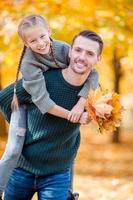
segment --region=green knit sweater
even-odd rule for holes
[[[71,165],[77,153],[80,141],[79,124],[75,124],[68,121],[62,118],[56,117],[52,115],[48,114],[43,115],[36,106],[32,103],[30,95],[23,89],[22,85],[22,81],[19,81],[17,88],[17,96],[22,103],[28,102],[27,121],[27,130],[25,142],[23,150],[19,160],[17,166],[39,176],[53,174],[68,169]],[[65,81],[62,74],[61,70],[56,69],[45,72],[45,77],[47,89],[51,97],[55,102],[57,104],[69,110],[71,110],[78,100],[78,94],[82,87],[83,86],[74,86]],[[0,107],[4,114],[7,120],[9,121],[11,112],[10,105],[13,93],[13,85],[11,85],[6,88],[0,92]]]

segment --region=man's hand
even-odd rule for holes
[[[83,112],[83,113],[80,118],[79,123],[84,124],[85,124],[89,123],[90,119],[88,113],[87,112]]]

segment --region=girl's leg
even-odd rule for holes
[[[10,122],[9,131],[8,140],[5,151],[0,161],[0,197],[2,194],[3,190],[4,190],[10,176],[18,160],[21,153],[24,141],[26,129],[26,109],[22,106],[16,111],[15,111],[11,114],[11,118]]]

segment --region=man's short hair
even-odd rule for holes
[[[99,45],[99,55],[101,55],[103,47],[103,41],[101,37],[95,32],[90,30],[84,30],[80,32],[73,38],[72,43],[72,47],[73,45],[75,40],[78,36],[82,36],[94,41],[96,41]]]

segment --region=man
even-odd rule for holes
[[[36,191],[38,195],[38,199],[55,200],[66,200],[70,182],[70,169],[79,147],[80,142],[79,123],[84,123],[87,123],[89,118],[86,112],[83,113],[78,123],[72,123],[66,119],[69,114],[69,112],[78,100],[78,93],[89,75],[92,68],[99,61],[103,46],[103,43],[100,37],[94,32],[86,30],[81,32],[73,39],[72,46],[69,53],[70,61],[68,68],[61,70],[51,70],[45,73],[45,77],[47,89],[51,97],[55,102],[58,105],[64,108],[64,117],[65,119],[54,116],[48,113],[44,115],[41,114],[36,106],[32,103],[31,98],[22,87],[22,81],[19,81],[17,88],[17,95],[21,103],[27,103],[28,110],[27,123],[28,130],[27,131],[24,147],[16,168],[13,172],[8,183],[5,193],[5,200],[26,200],[31,199]],[[12,99],[13,89],[13,84],[0,92],[0,104],[2,111],[6,114],[6,118],[9,120],[11,111],[10,108],[10,104]]]

